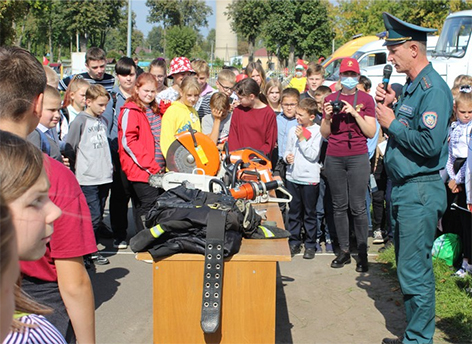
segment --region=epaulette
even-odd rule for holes
[[[421,82],[422,88],[425,90],[431,88],[432,86],[431,80],[428,75],[426,75],[422,78]]]

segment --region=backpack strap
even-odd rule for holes
[[[59,137],[62,141],[63,137],[62,132],[62,125],[65,119],[66,123],[67,121],[67,126],[71,125],[70,124],[70,119],[69,112],[66,106],[60,109],[61,118],[60,116],[60,118],[58,128],[59,128],[58,133]]]
[[[51,156],[51,147],[48,139],[45,133],[44,133],[40,130],[38,128],[34,129],[36,130],[39,136],[40,142],[40,148],[42,152],[48,154],[46,155]]]
[[[117,98],[117,93],[112,91],[111,90],[110,95],[113,101],[113,108],[114,112],[116,112],[115,108],[116,110]]]
[[[209,214],[206,232],[205,259],[204,266],[203,289],[201,321],[201,327],[204,333],[215,333],[219,326],[220,322],[222,294],[224,255],[225,226],[226,222],[227,212],[215,209],[211,209]]]

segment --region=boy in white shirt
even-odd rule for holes
[[[301,100],[296,109],[296,117],[298,125],[290,129],[288,137],[287,147],[284,154],[284,159],[288,165],[286,172],[286,184],[288,190],[293,197],[288,214],[288,229],[291,234],[289,241],[290,248],[292,256],[300,252],[302,242],[300,236],[302,225],[305,229],[306,233],[304,259],[314,259],[316,250],[316,233],[317,229],[316,202],[318,198],[320,175],[320,166],[318,163],[322,139],[320,131],[320,126],[314,123],[315,118],[318,108],[315,100],[307,98]]]

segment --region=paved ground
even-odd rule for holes
[[[355,271],[355,261],[341,269],[332,269],[329,265],[334,256],[330,254],[318,254],[314,260],[305,260],[299,254],[290,262],[279,263],[277,283],[277,296],[276,343],[334,343],[339,344],[348,343],[379,344],[383,338],[401,335],[405,324],[401,295],[393,278],[387,275],[380,264],[375,262],[374,255],[379,247],[371,245],[370,269],[368,273],[360,274]],[[152,304],[151,300],[152,286],[152,264],[136,261],[130,249],[117,251],[109,248],[110,241],[105,241],[107,247],[100,245],[110,260],[110,264],[90,270],[96,297],[97,342],[101,344],[110,343],[152,343]],[[435,343],[443,341],[437,339]]]

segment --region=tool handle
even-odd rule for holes
[[[276,189],[280,186],[278,181],[277,180],[273,180],[273,181],[266,182],[265,184],[266,190],[272,190]]]

